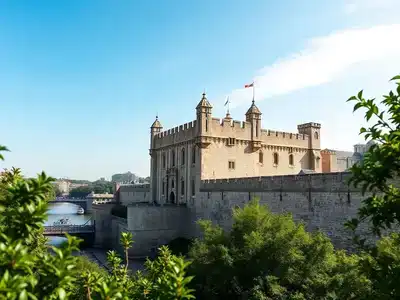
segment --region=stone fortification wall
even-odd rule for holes
[[[154,254],[157,248],[164,244],[165,244],[178,237],[187,236],[188,213],[186,207],[171,205],[160,206],[140,205],[133,205],[128,207],[128,230],[133,233],[134,244],[130,251],[130,256],[148,256]]]
[[[118,191],[119,195],[119,200],[121,204],[126,206],[130,205],[134,203],[148,203],[151,201],[150,192],[150,184],[132,184],[128,185],[122,185],[120,186]]]
[[[337,247],[352,249],[351,233],[343,225],[345,221],[355,217],[363,199],[360,190],[348,185],[347,181],[350,177],[350,173],[327,173],[326,174],[294,175],[267,177],[207,180],[201,182],[200,192],[196,197],[197,206],[193,208],[197,213],[201,212],[203,218],[211,219],[228,230],[232,223],[231,212],[234,207],[241,207],[255,197],[259,198],[261,204],[266,204],[274,213],[283,213],[288,212],[292,214],[295,220],[304,222],[308,231],[320,230],[326,233]],[[367,233],[365,224],[360,229],[360,233]]]
[[[190,122],[162,132],[156,135],[154,139],[154,148],[160,148],[179,143],[187,141],[193,139],[196,135],[196,120]]]
[[[211,135],[216,137],[227,138],[235,138],[239,140],[249,140],[251,137],[251,123],[244,121],[222,119],[216,118],[212,118],[211,123]],[[288,145],[293,147],[308,148],[308,144],[309,136],[306,134],[295,133],[278,131],[265,129],[261,129],[261,137],[260,137],[262,141],[271,145]]]

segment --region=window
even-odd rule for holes
[[[289,165],[293,166],[294,164],[294,159],[293,154],[289,154]]]
[[[164,196],[165,192],[165,187],[166,183],[164,181],[162,184],[162,193]]]
[[[174,186],[174,180],[172,180],[171,183],[171,187],[173,190]]]
[[[208,132],[208,117],[206,117],[205,123],[206,127],[205,125],[206,129],[206,132]]]
[[[228,138],[228,145],[231,146],[235,145],[235,138]]]
[[[195,164],[196,160],[196,149],[195,145],[193,145],[192,152],[192,164]]]
[[[195,183],[194,179],[192,179],[191,184],[191,193],[193,197],[195,194]]]
[[[232,170],[235,169],[235,161],[229,161],[228,164],[228,168]]]
[[[320,166],[320,157],[316,157],[316,168],[318,169]]]
[[[182,148],[181,153],[181,165],[185,165],[185,150],[186,149]]]
[[[319,138],[319,135],[317,131],[315,132],[314,133],[314,138],[317,139]]]
[[[166,156],[164,152],[162,155],[162,165],[164,169],[166,166]]]
[[[263,153],[261,150],[259,153],[259,163],[262,164],[263,164]]]
[[[259,126],[258,121],[256,121],[256,137],[258,137],[258,128]]]
[[[172,166],[175,166],[175,152],[176,151],[172,150],[172,155],[171,153],[172,157]]]
[[[181,183],[181,195],[184,195],[185,193],[185,189],[184,180],[182,180]]]
[[[279,161],[279,158],[278,153],[274,153],[273,155],[273,159],[274,165],[278,165]]]

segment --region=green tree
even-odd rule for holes
[[[281,215],[271,213],[266,206],[260,205],[258,201],[253,200],[242,209],[238,208],[233,210],[233,224],[231,232],[224,232],[220,227],[212,225],[210,221],[200,221],[204,238],[195,240],[189,254],[191,261],[190,271],[195,277],[194,286],[200,299],[238,299],[244,295],[253,299],[335,299],[355,299],[362,294],[368,292],[369,288],[368,279],[358,273],[358,256],[354,255],[350,256],[341,251],[336,252],[328,238],[320,233],[308,233],[302,224],[295,223],[290,214]]]
[[[376,99],[365,99],[362,90],[347,101],[355,101],[354,110],[365,109],[365,118],[367,122],[375,121],[372,126],[360,128],[360,134],[364,135],[365,139],[376,142],[364,156],[362,163],[354,165],[351,170],[353,175],[350,182],[356,186],[362,186],[363,195],[366,197],[363,201],[357,217],[346,225],[355,231],[360,223],[369,223],[372,233],[382,236],[389,230],[399,228],[400,222],[400,192],[399,188],[400,162],[400,74],[391,79],[396,85],[396,89],[383,96],[381,103],[385,111],[381,110],[378,105]],[[364,237],[356,237],[363,252],[363,257],[361,266],[364,273],[370,278],[373,285],[373,294],[370,299],[400,299],[400,241],[400,236],[397,232],[380,238],[376,246],[367,247]]]
[[[110,252],[108,257],[112,270],[110,274],[91,268],[82,273],[82,265],[79,269],[79,259],[71,254],[78,249],[79,239],[67,235],[68,241],[59,248],[49,247],[51,251],[30,251],[37,238],[38,231],[43,230],[43,224],[47,216],[48,204],[48,195],[53,190],[52,179],[43,173],[36,179],[22,179],[14,177],[11,181],[7,181],[4,190],[5,196],[0,199],[0,229],[0,299],[35,299],[39,300],[62,299],[82,299],[82,292],[85,299],[192,299],[192,291],[186,287],[192,278],[185,276],[185,270],[188,264],[181,258],[171,255],[167,249],[160,249],[163,254],[157,262],[148,262],[145,276],[139,273],[132,277],[128,271],[128,250],[132,244],[132,235],[127,233],[122,234],[121,242],[125,250],[125,264],[114,252]],[[75,285],[83,283],[85,289],[80,292]]]
[[[75,188],[70,191],[69,196],[75,198],[84,198],[92,192],[92,188],[89,184],[89,186],[82,186]]]

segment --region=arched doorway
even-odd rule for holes
[[[175,193],[172,191],[171,190],[170,197],[169,198],[170,202],[174,204],[175,202]]]

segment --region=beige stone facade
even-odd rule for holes
[[[321,173],[322,167],[320,148],[320,124],[312,122],[298,125],[298,131],[293,133],[262,129],[262,114],[253,101],[245,116],[245,121],[233,120],[228,112],[225,118],[221,119],[212,116],[212,106],[204,93],[196,109],[196,119],[190,122],[165,131],[157,117],[151,128],[151,143],[150,147],[151,167],[150,198],[154,201],[160,203],[188,203],[198,193],[201,180],[212,179],[298,174],[302,169],[306,169]]]

